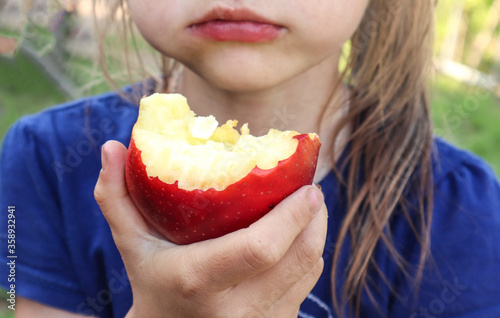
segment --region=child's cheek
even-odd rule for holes
[[[308,33],[312,38],[328,38],[342,42],[342,43],[348,40],[356,30],[366,10],[368,0],[352,0],[348,1],[338,0],[323,0],[307,1],[298,1],[290,2],[290,6],[287,10],[294,12],[300,12],[300,15],[295,14],[293,23],[298,29]]]
[[[161,48],[174,34],[182,29],[182,24],[180,18],[183,15],[179,11],[179,7],[176,3],[176,1],[140,0],[129,0],[129,10],[133,21],[144,38],[156,48],[161,50]]]

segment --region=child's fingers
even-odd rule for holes
[[[303,303],[314,287],[319,279],[323,271],[324,267],[324,262],[323,258],[320,258],[310,271],[307,273],[289,289],[287,291],[278,301],[283,304],[299,304]]]
[[[198,273],[196,278],[198,283],[214,287],[220,290],[233,286],[270,268],[277,264],[287,252],[298,235],[304,230],[319,211],[323,205],[323,198],[321,193],[315,186],[305,186],[294,193],[279,204],[269,213],[246,229],[231,233],[221,238],[199,243],[196,249],[197,256],[190,264],[190,272]]]
[[[328,213],[325,205],[323,205],[319,213],[297,237],[284,256],[275,266],[251,279],[248,283],[244,285],[246,289],[253,289],[276,290],[276,286],[281,286],[279,292],[283,293],[266,297],[280,297],[312,270],[321,259],[323,253],[327,230],[327,223]]]
[[[131,199],[126,186],[125,175],[125,166],[127,150],[122,144],[116,141],[108,141],[102,148],[102,169],[100,173],[98,181],[95,187],[94,194],[95,198],[101,209],[112,231],[116,243],[121,242],[126,242],[128,238],[136,238],[144,235],[150,231],[149,227]]]

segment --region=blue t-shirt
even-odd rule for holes
[[[106,140],[115,139],[128,146],[132,127],[137,118],[139,108],[114,93],[109,93],[64,104],[22,119],[12,126],[3,142],[0,165],[0,180],[1,238],[0,253],[3,257],[0,274],[1,286],[10,291],[10,284],[15,284],[16,295],[73,312],[106,317],[124,317],[132,303],[131,287],[120,255],[113,241],[109,227],[93,197],[93,190],[101,168],[100,147]],[[370,286],[378,305],[374,306],[365,293],[361,300],[361,317],[500,317],[500,186],[492,171],[485,162],[468,152],[459,150],[437,138],[434,143],[434,214],[431,231],[431,245],[432,257],[428,262],[419,288],[415,287],[410,279],[401,272],[383,247],[377,248],[375,257],[381,273],[372,275]],[[314,289],[301,306],[299,317],[334,317],[331,286],[331,266],[339,225],[345,213],[344,190],[334,173],[330,173],[321,183],[329,213],[328,235],[324,254],[325,270]],[[391,223],[394,244],[410,264],[418,264],[420,247],[404,217],[395,215]],[[15,243],[8,247],[8,214],[15,216]],[[338,270],[337,294],[342,292],[342,270]],[[345,265],[346,254],[340,259]]]

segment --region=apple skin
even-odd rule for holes
[[[167,239],[176,244],[188,244],[208,239],[215,238],[248,226],[263,216],[286,197],[303,186],[312,184],[316,168],[319,151],[321,144],[318,136],[312,138],[307,134],[293,136],[299,141],[296,151],[288,158],[279,162],[276,167],[268,170],[263,170],[256,167],[243,178],[219,192],[214,189],[189,191],[178,188],[177,181],[173,184],[164,183],[156,177],[149,177],[141,158],[141,150],[137,148],[132,137],[129,147],[126,166],[126,180],[129,193],[141,213],[154,228]]]

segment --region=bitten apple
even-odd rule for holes
[[[247,123],[236,131],[237,121],[232,119],[220,126],[213,116],[197,117],[189,108],[186,98],[178,94],[154,94],[142,99],[138,119],[133,129],[126,165],[126,179],[129,192],[139,210],[158,232],[176,244],[186,244],[217,237],[248,226],[263,216],[286,197],[301,187],[312,183],[316,167],[320,145],[319,137],[315,133],[303,134],[293,131],[279,131],[271,128],[265,136],[255,137],[250,134]]]

